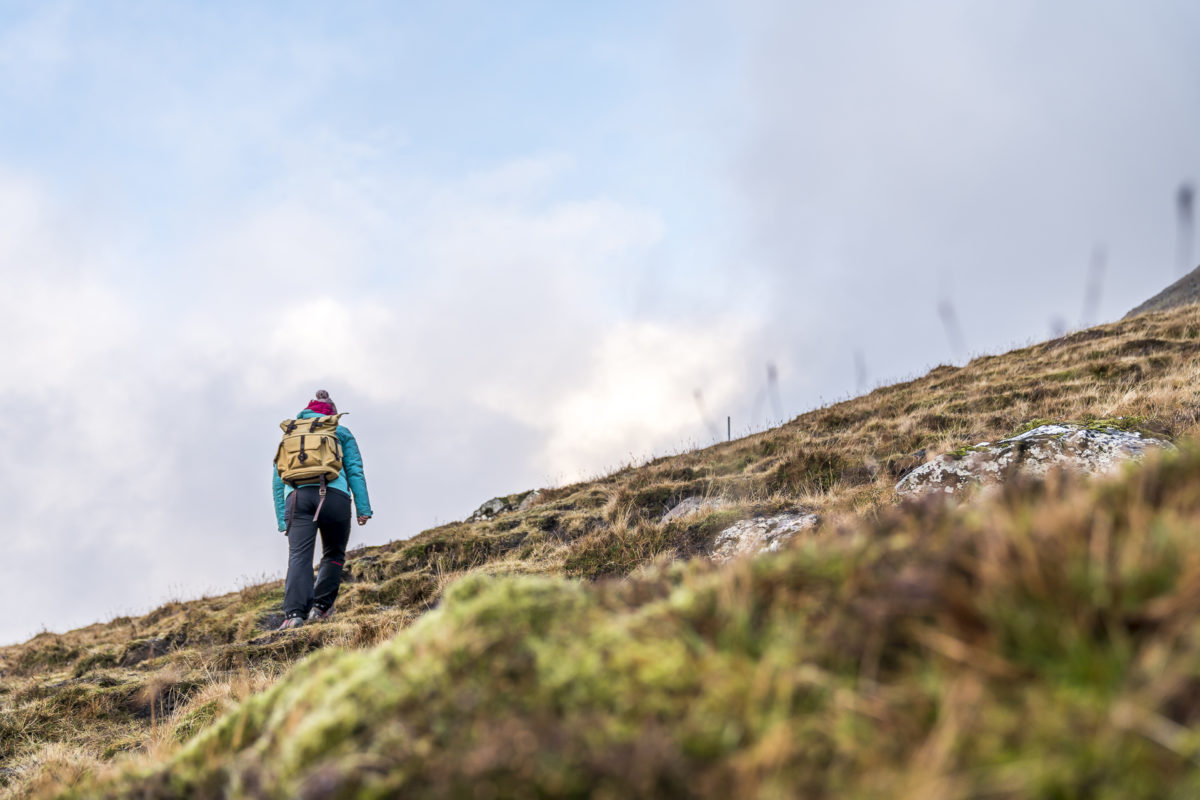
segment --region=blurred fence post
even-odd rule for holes
[[[1194,241],[1194,187],[1189,183],[1185,182],[1179,187],[1176,198],[1178,234],[1177,248],[1178,270],[1181,275],[1191,271],[1195,267],[1193,251]]]

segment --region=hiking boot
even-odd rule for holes
[[[277,629],[280,631],[298,628],[304,624],[304,618],[297,616],[288,616]]]
[[[326,621],[332,618],[334,614],[334,608],[323,609],[318,606],[314,606],[311,611],[309,617],[310,620],[319,621]]]

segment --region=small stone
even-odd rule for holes
[[[683,500],[671,509],[661,518],[660,522],[665,523],[696,514],[717,510],[727,505],[727,501],[719,497],[709,498],[691,497]]]

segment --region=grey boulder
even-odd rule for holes
[[[903,496],[921,496],[935,493],[954,494],[970,486],[999,484],[1013,474],[1041,478],[1052,470],[1063,468],[1087,475],[1111,472],[1125,462],[1141,460],[1149,451],[1174,449],[1174,445],[1163,439],[1111,426],[1055,423],[1038,426],[1021,434],[995,442],[983,442],[956,452],[942,455],[908,473],[895,486],[897,493]]]

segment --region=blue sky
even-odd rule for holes
[[[572,182],[585,192],[654,184],[642,170],[665,135],[662,123],[678,125],[662,85],[672,54],[662,49],[665,10],[632,3],[598,5],[549,3],[455,3],[353,4],[292,3],[283,14],[277,4],[29,3],[5,13],[6,45],[16,52],[4,60],[3,97],[15,124],[0,132],[4,150],[68,188],[88,179],[127,200],[138,213],[178,213],[180,201],[205,205],[243,202],[282,176],[290,165],[278,146],[280,137],[316,147],[340,145],[384,172],[418,173],[438,180],[534,153],[572,151],[580,160]]]
[[[281,571],[287,544],[274,531],[266,472],[279,421],[328,388],[361,441],[378,518],[355,532],[356,543],[381,543],[466,514],[488,497],[601,473],[626,462],[708,443],[714,421],[733,416],[735,431],[762,429],[777,415],[762,398],[767,362],[777,365],[784,418],[856,391],[855,352],[872,384],[1046,336],[1053,325],[1079,325],[1088,264],[1098,247],[1108,255],[1098,318],[1113,319],[1176,277],[1173,192],[1200,171],[1200,55],[1192,40],[1200,15],[1193,3],[896,0],[865,7],[811,2],[515,3],[304,3],[0,2],[0,332],[12,345],[0,357],[0,403],[26,420],[14,437],[24,460],[0,465],[0,501],[11,510],[18,558],[0,572],[28,606],[0,628],[0,641],[81,624]],[[966,353],[948,343],[935,309],[942,300],[958,309]],[[22,563],[54,563],[31,580]]]

